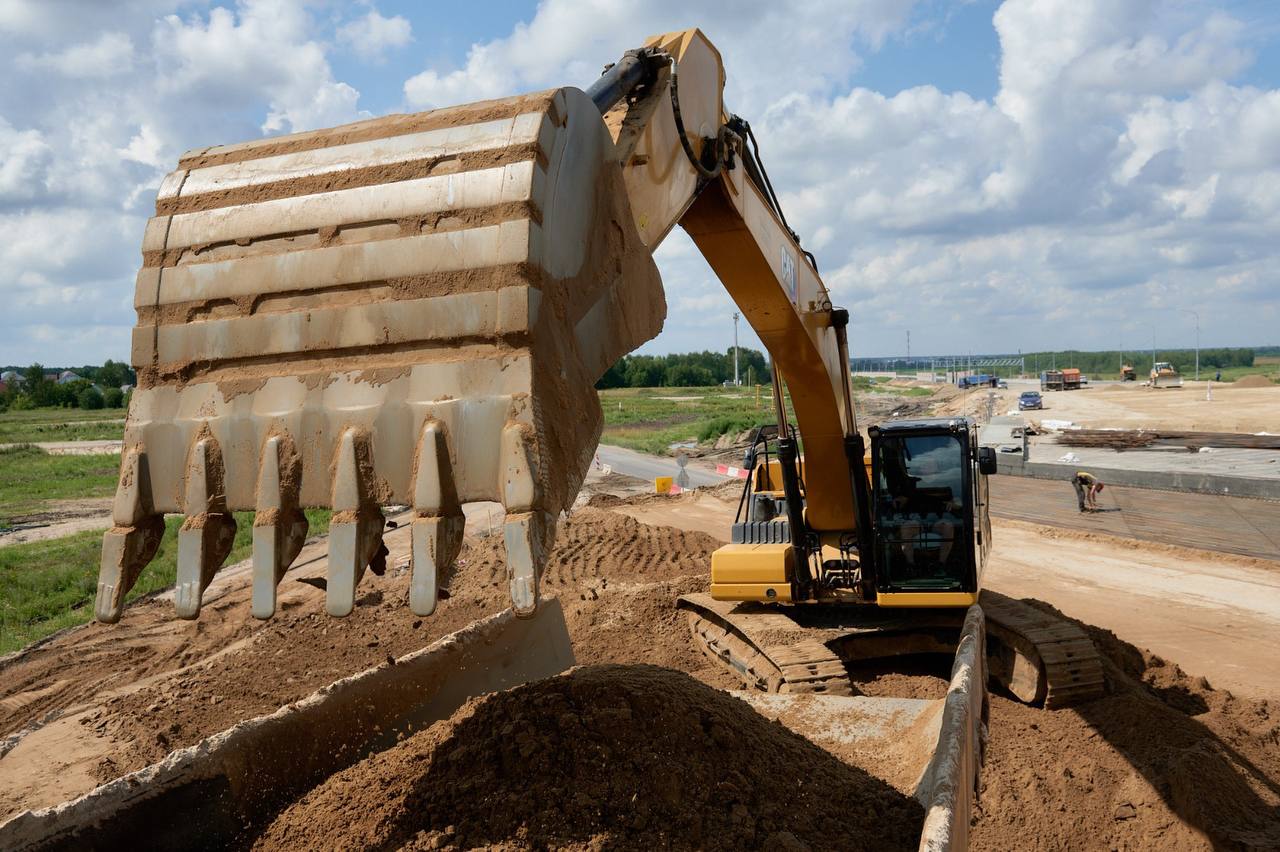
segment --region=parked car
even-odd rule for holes
[[[1004,379],[999,379],[996,386],[1000,389],[1008,389],[1008,382]]]
[[[1021,394],[1018,400],[1018,408],[1020,411],[1025,410],[1039,410],[1043,409],[1042,397],[1040,393],[1036,391],[1026,391]]]

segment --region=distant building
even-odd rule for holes
[[[68,370],[58,374],[56,380],[58,384],[68,384],[76,381],[80,381],[82,377],[75,373]]]
[[[0,380],[0,394],[5,394],[8,390],[8,386],[7,382]]]
[[[0,372],[0,380],[8,384],[15,385],[20,384],[23,380],[21,374],[13,370],[8,370],[6,371]]]

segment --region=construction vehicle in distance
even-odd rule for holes
[[[1181,388],[1183,384],[1182,375],[1171,362],[1155,362],[1150,373],[1149,386],[1153,388]]]
[[[1132,365],[1125,364],[1121,366],[1120,376],[1122,382],[1137,381],[1137,374]]]
[[[1080,389],[1083,383],[1083,378],[1079,369],[1075,368],[1065,368],[1061,370],[1048,370],[1041,373],[1041,391],[1047,391],[1051,390],[1055,391],[1076,390]]]
[[[572,505],[597,445],[603,420],[593,384],[618,358],[657,334],[665,317],[664,296],[652,252],[677,223],[689,234],[771,354],[777,425],[762,435],[733,540],[713,556],[711,594],[682,600],[702,645],[758,687],[847,691],[843,660],[954,647],[964,609],[981,600],[990,626],[993,671],[1021,698],[1053,704],[1093,695],[1103,688],[1100,662],[1082,631],[1035,609],[981,591],[982,568],[991,544],[986,479],[996,465],[966,419],[903,421],[869,429],[869,449],[857,424],[849,367],[848,312],[833,305],[812,258],[785,220],[749,123],[724,111],[721,57],[700,30],[658,35],[625,55],[585,92],[569,88],[186,153],[163,183],[144,240],[132,358],[140,376],[127,419],[113,529],[105,534],[95,614],[103,623],[119,620],[127,593],[159,544],[165,513],[182,512],[175,597],[178,617],[198,617],[204,592],[232,546],[235,510],[253,510],[252,614],[267,619],[276,608],[276,589],[307,536],[302,507],[331,507],[326,597],[331,616],[351,613],[363,573],[385,568],[383,506],[408,506],[412,514],[409,608],[431,615],[462,542],[465,502],[500,501],[511,601],[517,615],[533,614],[558,517]],[[794,427],[784,416],[786,391],[796,414]]]

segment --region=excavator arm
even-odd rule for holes
[[[383,506],[412,508],[410,607],[430,615],[461,544],[464,502],[501,502],[510,587],[516,613],[532,614],[558,514],[570,506],[590,463],[603,423],[593,384],[618,358],[659,333],[666,308],[652,252],[677,223],[686,229],[770,352],[779,383],[786,383],[807,454],[852,463],[811,465],[806,472],[806,526],[814,531],[856,529],[865,504],[853,488],[863,455],[851,404],[844,312],[833,308],[816,268],[784,221],[745,124],[722,107],[724,72],[718,52],[697,29],[655,37],[614,66],[587,93],[572,88],[189,152],[163,183],[145,236],[135,298],[133,362],[140,375],[127,420],[113,528],[105,534],[96,607],[99,621],[118,620],[128,591],[157,549],[166,513],[181,512],[176,603],[179,617],[198,617],[202,595],[232,546],[236,511],[253,510],[253,615],[266,619],[275,611],[275,589],[307,537],[303,507],[332,508],[326,608],[335,617],[351,612],[362,573],[382,567]]]

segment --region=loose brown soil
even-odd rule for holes
[[[645,666],[586,667],[565,675],[473,701],[451,718],[335,776],[282,814],[257,844],[260,849],[316,848],[338,834],[353,848],[510,848],[631,849],[768,848],[915,849],[923,811],[913,799],[823,751],[740,701],[678,672]]]
[[[735,688],[738,682],[699,654],[672,602],[681,593],[704,589],[707,559],[718,542],[706,535],[647,525],[621,514],[615,510],[583,508],[562,525],[544,587],[561,598],[579,663],[592,668],[470,705],[456,716],[331,780],[282,817],[263,842],[302,845],[323,825],[350,827],[350,846],[462,847],[468,845],[651,848],[671,845],[857,848],[862,813],[845,814],[850,805],[883,808],[918,831],[918,819],[881,783],[815,750],[708,687]],[[1235,696],[1099,629],[1085,625],[1106,658],[1111,693],[1084,706],[1050,713],[993,695],[987,749],[973,838],[978,849],[1151,849],[1272,848],[1280,845],[1280,714],[1273,702]],[[79,746],[98,780],[142,766],[169,751],[305,695],[329,682],[415,648],[507,604],[499,538],[469,537],[449,587],[453,594],[431,619],[415,619],[403,604],[408,579],[402,567],[365,581],[355,614],[343,621],[325,617],[322,594],[292,581],[283,614],[262,626],[248,615],[248,585],[216,599],[195,623],[170,621],[171,603],[155,601],[130,609],[120,626],[76,629],[0,669],[0,731],[7,733],[62,713],[78,718]],[[854,671],[861,692],[936,699],[945,687],[947,661],[923,656]],[[41,775],[68,774],[55,759],[28,762],[20,778],[10,757],[0,757],[0,814],[73,795]],[[818,778],[852,792],[812,805],[795,779]],[[905,842],[898,836],[863,835],[871,849]],[[649,664],[693,675],[614,668],[616,664]],[[408,536],[390,533],[394,566]],[[895,831],[895,820],[879,819],[876,830]],[[313,566],[290,573],[305,577],[322,573]],[[670,804],[673,789],[687,808]]]
[[[1082,624],[1104,656],[1111,694],[1070,710],[1045,712],[993,695],[989,739],[977,817],[973,827],[973,846],[980,849],[1280,849],[1280,710],[1273,702],[1242,699],[1183,672],[1179,667],[1124,642],[1108,631]]]

